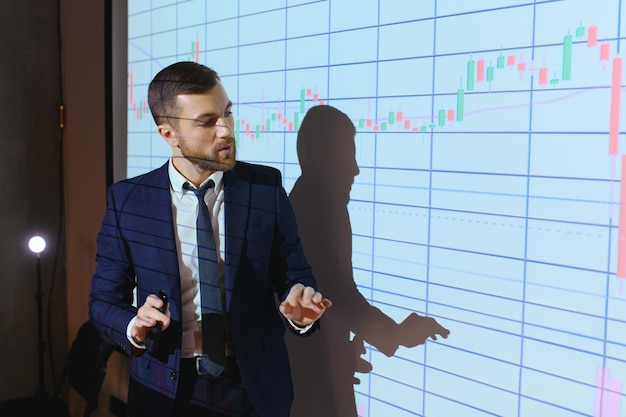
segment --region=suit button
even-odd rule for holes
[[[174,381],[177,380],[178,376],[179,375],[175,372],[172,372],[170,375],[170,379]]]

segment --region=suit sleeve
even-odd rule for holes
[[[97,236],[96,268],[91,280],[91,289],[89,301],[89,316],[94,325],[119,345],[123,351],[130,354],[131,348],[126,335],[126,327],[128,323],[136,314],[136,308],[133,304],[135,283],[135,272],[130,257],[130,252],[120,226],[120,215],[114,190],[111,186],[107,193],[107,204],[100,230]]]
[[[298,283],[318,290],[317,282],[314,277],[310,266],[306,259],[303,246],[298,234],[295,213],[283,187],[279,185],[276,190],[277,196],[278,211],[273,251],[272,252],[271,273],[276,280],[274,284],[280,300],[284,300],[293,286]],[[296,335],[305,335],[315,331],[319,326],[318,322],[303,332],[287,322],[287,328]],[[278,172],[278,184],[282,184],[280,172]]]

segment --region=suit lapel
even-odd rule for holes
[[[179,276],[179,268],[173,220],[170,187],[168,173],[168,165],[167,163],[145,178],[145,187],[141,187],[143,200],[147,218],[151,219],[153,227],[151,229],[154,236],[158,237],[160,256],[154,262],[160,264],[160,271],[165,271],[168,276]]]
[[[249,181],[243,181],[241,170],[239,170],[237,164],[233,170],[225,172],[224,177],[224,208],[225,240],[225,283],[227,308],[229,307],[238,267],[240,259],[247,226],[248,215],[250,208],[250,185]]]

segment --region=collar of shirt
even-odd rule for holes
[[[172,158],[169,158],[168,170],[170,185],[174,195],[181,199],[188,190],[184,189],[184,184],[190,182],[187,178],[182,175],[174,166],[173,163]],[[211,179],[215,182],[215,188],[214,192],[217,195],[221,189],[222,185],[222,181],[224,172],[222,171],[216,171],[207,178],[201,185],[201,186]]]

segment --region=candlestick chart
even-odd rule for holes
[[[626,416],[626,292],[626,160],[623,139],[625,109],[622,46],[626,5],[619,0],[551,0],[521,1],[385,0],[245,1],[173,0],[151,1],[128,0],[128,176],[138,175],[163,164],[171,153],[168,145],[158,137],[146,100],[149,81],[163,67],[178,60],[196,61],[216,69],[233,103],[238,159],[280,168],[288,193],[302,173],[297,152],[298,133],[311,108],[331,105],[347,115],[353,125],[359,175],[354,179],[347,208],[351,218],[353,283],[368,302],[399,323],[411,312],[433,317],[452,334],[412,348],[401,346],[391,358],[367,342],[362,357],[373,366],[353,385],[355,417],[454,416]]]

